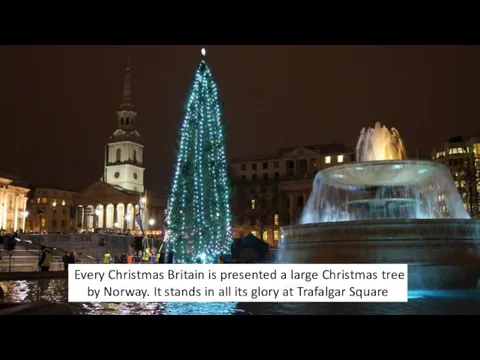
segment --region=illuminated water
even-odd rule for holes
[[[431,161],[419,160],[406,160],[406,153],[404,145],[397,130],[387,128],[377,123],[374,128],[362,129],[356,147],[357,162],[344,164],[324,169],[316,174],[311,193],[300,218],[300,224],[387,219],[471,219],[457,190],[450,171],[446,166]]]
[[[373,128],[363,128],[357,141],[356,150],[356,160],[359,162],[387,160],[401,160],[407,158],[407,153],[403,142],[398,131],[394,128],[389,129],[377,122]]]
[[[480,315],[480,292],[416,292],[410,294],[409,303],[367,303],[363,304],[359,303],[145,303],[104,303],[100,304],[90,303],[73,303],[68,305],[76,314],[91,315],[128,315],[239,315],[329,315],[338,314],[351,315],[355,314],[370,315],[400,315],[433,314],[454,315],[452,314]],[[57,303],[67,303],[67,280],[40,280],[38,281],[22,281],[0,282],[0,286],[6,290],[6,301],[27,302],[33,302],[39,300],[46,300]]]

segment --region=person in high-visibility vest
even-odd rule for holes
[[[149,248],[145,248],[145,250],[144,250],[142,259],[144,263],[148,263],[150,259],[151,253],[150,254],[150,250]]]
[[[106,251],[105,255],[104,256],[104,263],[106,264],[110,264],[111,262],[111,258],[112,258],[110,253],[108,252],[110,251]]]
[[[45,271],[49,271],[52,261],[52,255],[51,251],[47,248],[46,247],[42,247],[42,252],[39,261],[39,266],[42,272]]]

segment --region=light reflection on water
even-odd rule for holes
[[[356,314],[385,315],[443,314],[480,314],[480,292],[410,292],[408,303],[270,303],[113,303],[71,303],[67,305],[77,314],[92,315],[216,315],[258,314],[273,315],[279,314],[286,315],[294,314],[301,315],[314,315],[337,314],[352,315]],[[0,282],[0,286],[5,290],[6,301],[21,302],[32,302],[40,300],[45,300],[56,303],[67,303],[68,294],[67,289],[67,281],[63,279],[52,279],[50,280]]]

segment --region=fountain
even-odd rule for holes
[[[298,225],[283,227],[278,261],[288,263],[409,263],[409,290],[446,289],[467,289],[476,288],[480,275],[480,255],[479,238],[480,222],[471,219],[456,188],[449,169],[443,165],[432,161],[407,159],[405,148],[398,131],[376,123],[374,128],[362,129],[356,147],[357,162],[330,167],[318,172],[314,180],[312,191]]]

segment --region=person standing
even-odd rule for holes
[[[104,264],[110,264],[112,259],[111,255],[108,250],[107,250],[104,256]]]
[[[42,246],[42,250],[38,264],[42,272],[51,270],[50,269],[50,268],[52,260],[52,254],[50,250],[44,246]]]

